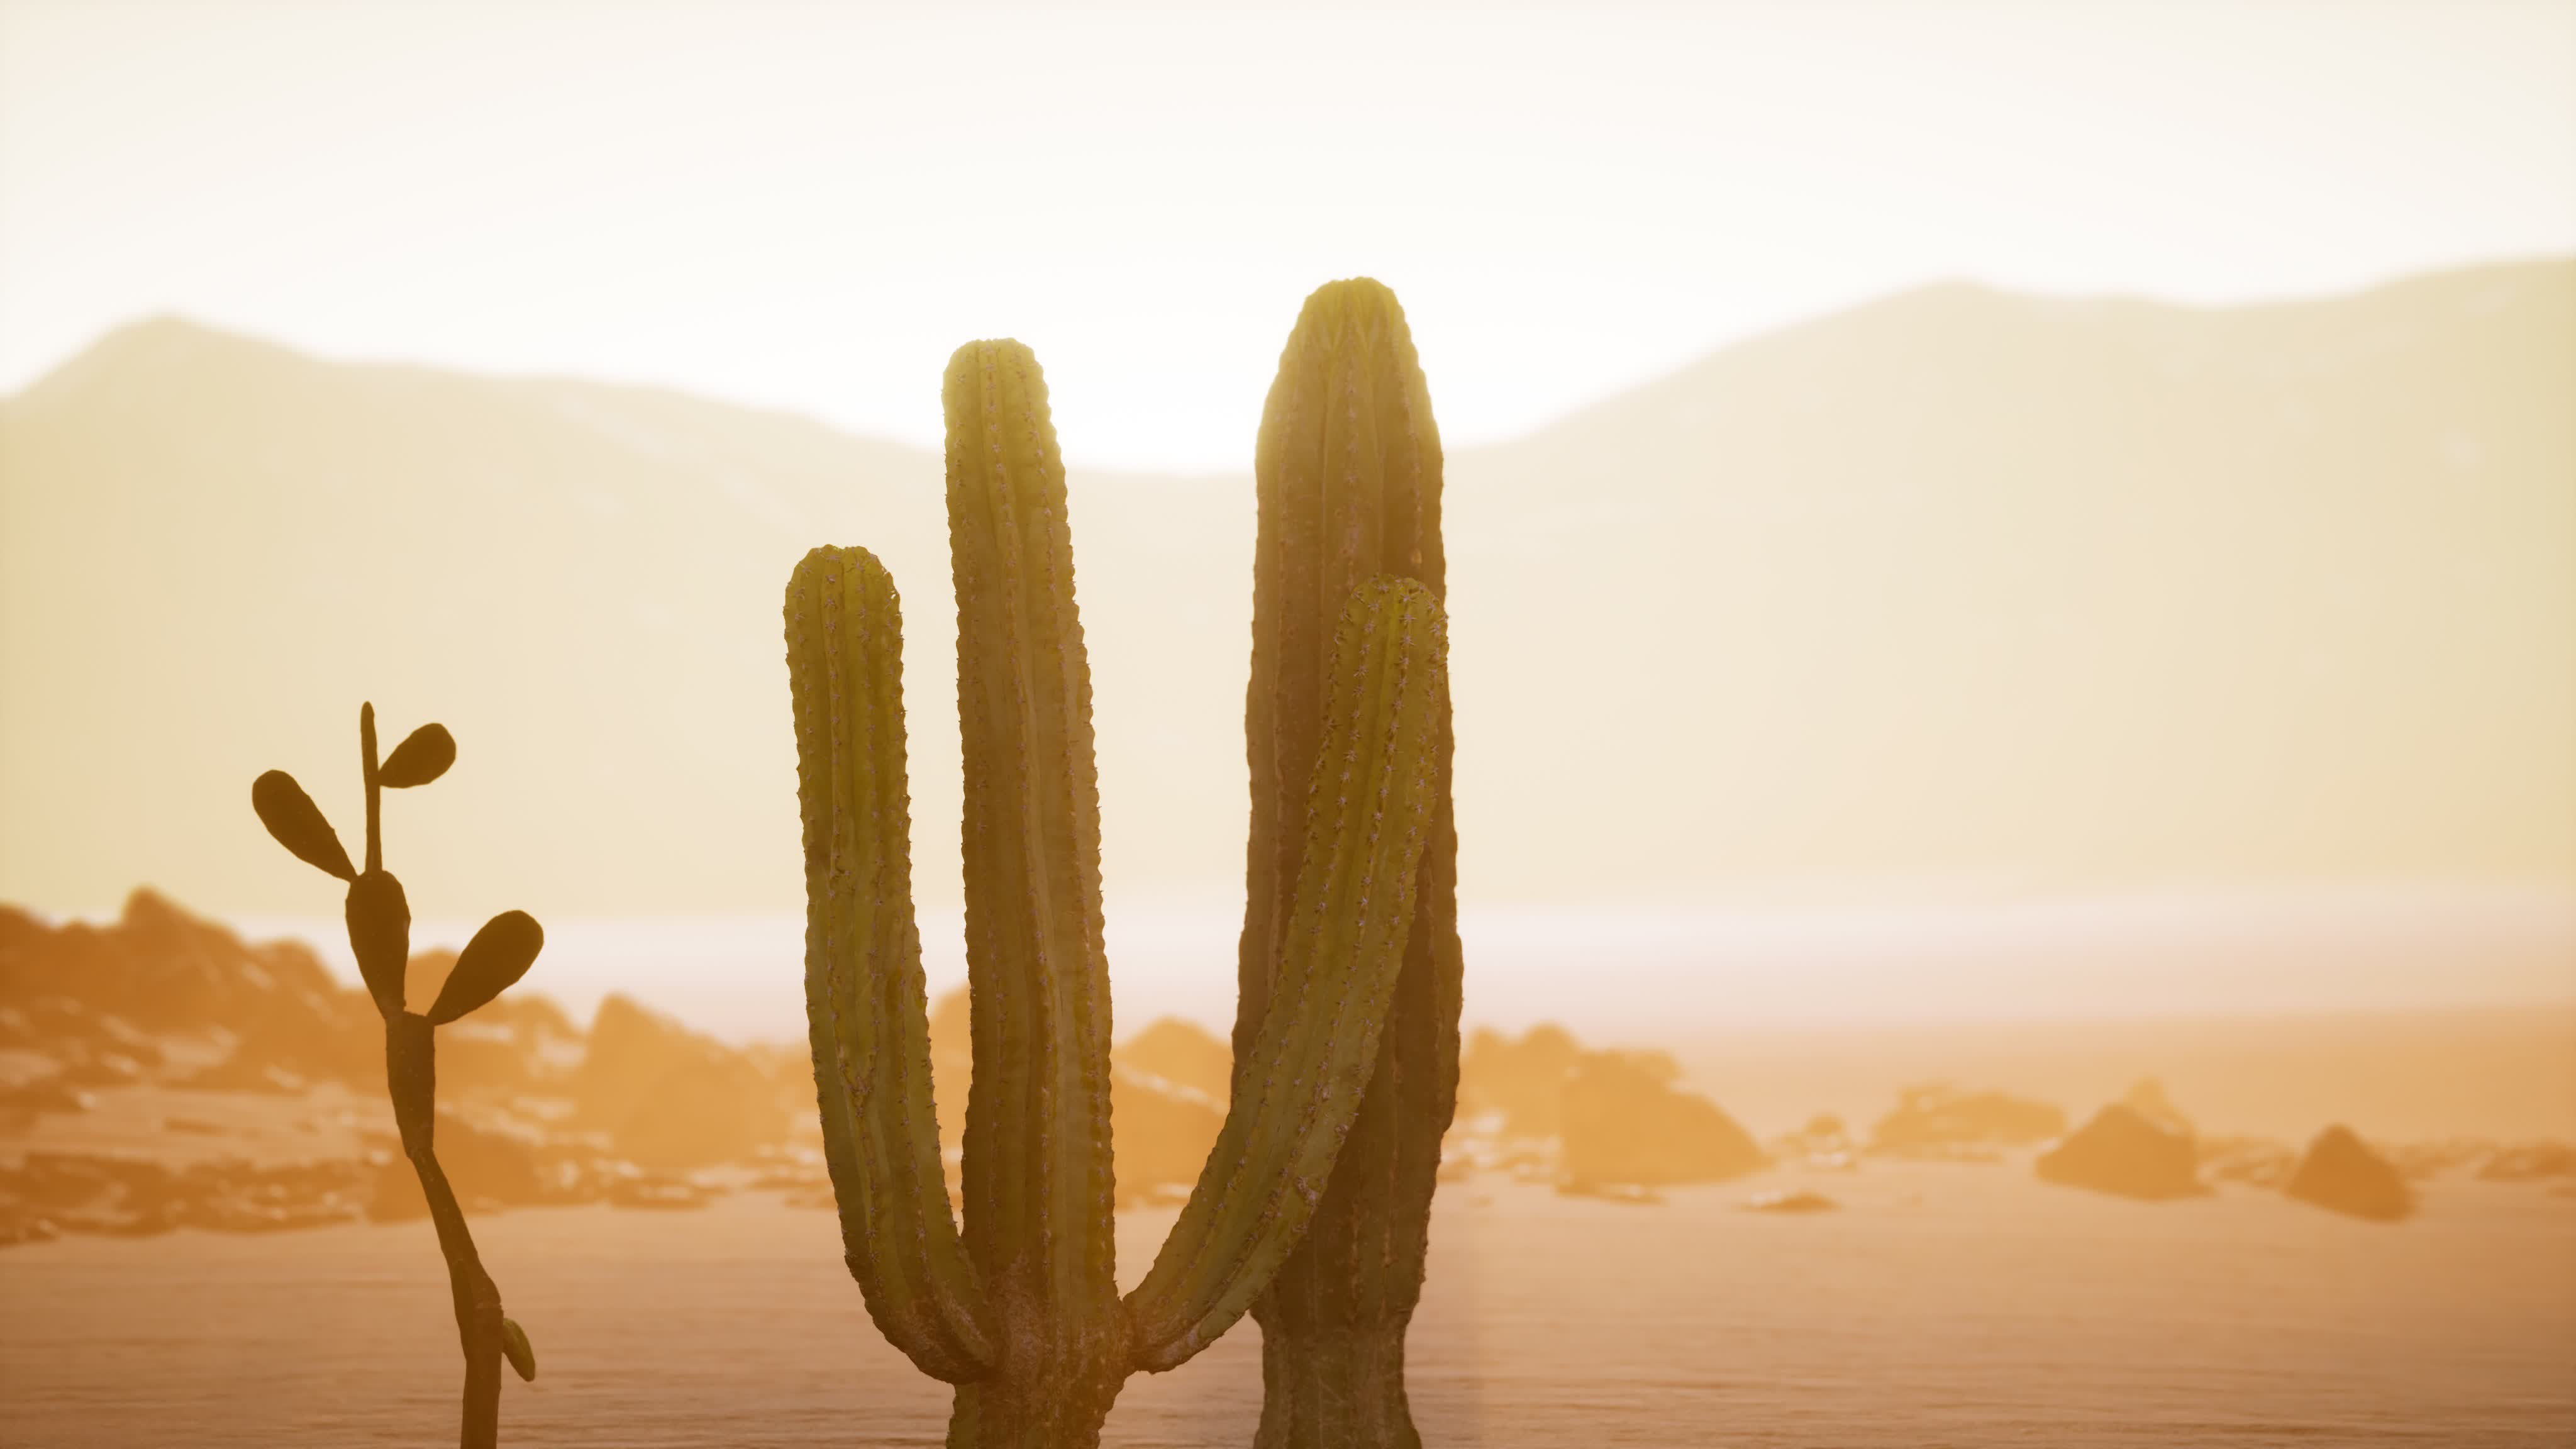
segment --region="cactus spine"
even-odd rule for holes
[[[1330,769],[1305,768],[1298,874],[1281,910],[1270,1008],[1239,1052],[1234,1101],[1198,1184],[1145,1281],[1122,1302],[1115,1292],[1108,1095],[1110,1030],[1088,667],[1075,602],[1063,472],[1036,360],[1016,342],[974,342],[956,353],[945,376],[947,494],[959,625],[959,706],[967,781],[963,840],[974,1073],[968,1098],[962,1233],[948,1212],[932,1110],[925,994],[911,897],[897,595],[883,567],[863,549],[816,548],[793,571],[785,606],[808,889],[807,1001],[822,1123],[847,1260],[876,1324],[923,1371],[957,1386],[951,1446],[1092,1446],[1126,1376],[1181,1364],[1247,1311],[1306,1227],[1363,1095],[1411,933],[1417,869],[1435,830],[1447,714],[1444,616],[1430,591],[1402,580],[1369,581],[1336,610],[1310,744]]]
[[[1273,1011],[1288,914],[1305,857],[1299,814],[1327,720],[1326,649],[1335,615],[1355,584],[1374,575],[1404,576],[1438,599],[1446,592],[1440,517],[1443,457],[1427,389],[1401,308],[1388,288],[1366,278],[1329,283],[1309,296],[1285,348],[1258,434],[1254,645],[1246,714],[1253,797],[1246,918],[1239,951],[1238,1063]],[[1450,719],[1444,695],[1435,731],[1431,832],[1417,869],[1416,906],[1393,1003],[1362,1105],[1313,1224],[1254,1311],[1263,1331],[1265,1401],[1257,1442],[1264,1449],[1363,1449],[1418,1445],[1403,1382],[1404,1335],[1420,1294],[1440,1145],[1455,1110],[1463,962],[1456,926],[1456,839],[1452,809]]]

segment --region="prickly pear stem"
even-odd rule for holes
[[[492,1449],[497,1443],[498,1404],[503,1353],[502,1307],[499,1291],[481,1263],[457,1198],[434,1152],[435,1082],[434,1028],[424,1016],[407,1012],[387,1020],[387,1077],[402,1146],[423,1188],[441,1249],[450,1271],[452,1300],[466,1368],[460,1435],[462,1449]]]
[[[1326,285],[1309,297],[1284,351],[1258,436],[1254,648],[1246,712],[1253,791],[1246,920],[1240,948],[1236,1092],[1246,1089],[1241,1065],[1268,1016],[1283,957],[1282,920],[1301,867],[1297,823],[1325,714],[1322,686],[1327,625],[1359,580],[1381,573],[1418,579],[1436,599],[1446,587],[1440,524],[1442,451],[1425,384],[1400,306],[1382,284],[1360,278]],[[1420,862],[1410,939],[1368,1089],[1313,1223],[1254,1311],[1263,1329],[1266,1394],[1260,1446],[1373,1449],[1417,1443],[1401,1387],[1402,1337],[1420,1295],[1440,1141],[1454,1113],[1462,959],[1458,941],[1448,705],[1439,704],[1432,827]]]

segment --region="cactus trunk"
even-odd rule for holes
[[[1099,876],[1099,820],[1087,657],[1078,620],[1063,473],[1036,365],[1025,349],[979,346],[961,352],[946,376],[948,503],[958,621],[958,703],[966,782],[962,839],[974,1059],[965,1133],[965,1242],[997,1318],[1014,1329],[998,1336],[996,1374],[961,1391],[952,1443],[1054,1444],[1091,1441],[1128,1369],[1114,1270],[1112,1158],[1108,1109],[1110,1013]]]
[[[1302,864],[1298,821],[1326,712],[1321,680],[1330,623],[1358,582],[1379,574],[1415,579],[1436,598],[1446,587],[1440,524],[1442,453],[1423,378],[1400,306],[1380,283],[1358,279],[1328,284],[1309,297],[1285,349],[1258,436],[1254,647],[1246,719],[1253,794],[1246,919],[1239,952],[1238,1061],[1266,1015],[1281,952],[1281,911]],[[1264,1330],[1265,1406],[1257,1443],[1265,1449],[1361,1449],[1419,1444],[1403,1389],[1403,1340],[1422,1285],[1440,1142],[1454,1114],[1463,963],[1456,927],[1456,841],[1450,789],[1451,727],[1445,699],[1437,723],[1431,832],[1417,870],[1416,905],[1397,989],[1364,1100],[1310,1229],[1253,1312]]]
[[[974,1071],[967,1110],[962,1233],[941,1188],[919,944],[911,900],[897,595],[884,569],[862,549],[814,549],[794,572],[785,602],[808,887],[807,998],[821,1119],[848,1264],[880,1329],[926,1372],[958,1386],[948,1442],[957,1448],[1091,1446],[1126,1375],[1184,1362],[1247,1309],[1303,1231],[1361,1102],[1410,937],[1418,865],[1432,835],[1446,709],[1445,620],[1419,585],[1380,580],[1354,594],[1329,631],[1332,665],[1311,746],[1342,767],[1304,802],[1300,873],[1283,908],[1277,1006],[1258,1032],[1216,1147],[1152,1273],[1123,1303],[1115,1290],[1109,1119],[1109,1016],[1088,667],[1077,613],[1062,467],[1035,359],[1015,343],[974,343],[958,352],[946,377],[948,501],[959,626],[959,710],[967,781],[963,838]]]

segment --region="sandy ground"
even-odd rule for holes
[[[2544,1186],[2447,1179],[2429,1185],[2420,1217],[2394,1228],[2351,1221],[2249,1189],[2152,1207],[2036,1183],[2025,1165],[1870,1164],[1852,1174],[1774,1173],[1641,1206],[1562,1198],[1540,1187],[1471,1179],[1442,1189],[1428,1293],[1412,1337],[1412,1381],[1427,1440],[1452,1445],[2563,1445],[2576,1441],[2576,1200]],[[457,1366],[441,1271],[427,1224],[410,1222],[271,1235],[61,1239],[0,1253],[0,1441],[13,1446],[425,1444],[451,1437]],[[879,1340],[839,1262],[831,1215],[745,1194],[693,1213],[531,1208],[478,1222],[487,1257],[541,1355],[538,1382],[504,1391],[505,1441],[566,1446],[928,1445],[940,1442],[947,1396]],[[1112,1446],[1249,1444],[1259,1397],[1257,1329],[1248,1321],[1181,1371],[1131,1380],[1108,1425]],[[1823,1189],[1842,1210],[1793,1218],[1742,1211],[1752,1192],[1786,1185]],[[1121,1272],[1139,1277],[1171,1214],[1122,1216]]]

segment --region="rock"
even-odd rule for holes
[[[1121,1206],[1182,1196],[1195,1185],[1221,1127],[1229,1095],[1232,1063],[1230,1046],[1205,1029],[1178,1018],[1161,1018],[1112,1051],[1112,1116],[1116,1198]]]
[[[2163,1201],[2208,1193],[2197,1177],[2194,1139],[2153,1120],[2125,1101],[2104,1107],[2090,1122],[2038,1158],[2034,1167],[2041,1180],[2146,1201]]]
[[[271,1067],[298,1081],[331,1079],[376,1090],[382,1083],[382,1035],[376,1013],[360,991],[340,985],[309,949],[293,941],[248,945],[219,924],[197,918],[147,888],[132,893],[118,922],[101,927],[75,921],[54,927],[15,907],[0,906],[0,1003],[9,1037],[89,1071],[136,1077],[160,1075],[165,1065],[153,1034],[229,1033],[236,1041],[228,1086],[269,1079]]]
[[[1167,1016],[1156,1021],[1112,1051],[1113,1064],[1132,1072],[1188,1090],[1222,1107],[1230,1097],[1232,1061],[1230,1044],[1194,1023]]]
[[[2404,1178],[2411,1182],[2429,1180],[2490,1159],[2494,1152],[2493,1144],[2480,1138],[2450,1137],[2392,1145],[2384,1153]]]
[[[1639,1056],[1618,1052],[1591,1052],[1581,1055],[1563,1091],[1563,1143],[1560,1168],[1564,1182],[1578,1186],[1605,1184],[1666,1185],[1718,1181],[1750,1173],[1768,1161],[1748,1133],[1705,1097],[1672,1089],[1662,1054]]]
[[[1459,1115],[1470,1118],[1489,1113],[1500,1113],[1505,1136],[1544,1139],[1562,1134],[1566,1084],[1583,1050],[1563,1027],[1547,1023],[1533,1027],[1516,1041],[1488,1028],[1479,1028],[1471,1037],[1461,1058]]]
[[[177,1171],[150,1159],[36,1151],[17,1169],[0,1170],[0,1241],[33,1241],[67,1231],[141,1237],[180,1228],[228,1232],[277,1231],[356,1220],[365,1199],[366,1171],[362,1163],[331,1161],[259,1165],[237,1159],[204,1160]]]
[[[2264,1189],[2277,1190],[2286,1182],[2297,1164],[2298,1154],[2291,1147],[2268,1139],[2243,1136],[2199,1139],[2198,1158],[2207,1180],[2238,1182]]]
[[[2344,1214],[2373,1221],[2394,1222],[2410,1216],[2415,1209],[2414,1194],[2396,1167],[2361,1141],[2350,1129],[2339,1124],[2328,1127],[2313,1141],[2283,1189],[2287,1196]]]
[[[1652,1187],[1638,1184],[1604,1183],[1569,1179],[1558,1183],[1555,1191],[1562,1196],[1588,1198],[1633,1205],[1657,1205],[1664,1201],[1663,1195]]]
[[[1743,1207],[1749,1211],[1788,1215],[1809,1214],[1837,1210],[1838,1204],[1829,1197],[1811,1190],[1777,1190],[1756,1194],[1744,1201]]]
[[[1224,1109],[1206,1095],[1158,1077],[1149,1077],[1112,1065],[1111,1088],[1115,1198],[1121,1206],[1156,1200],[1195,1185],[1222,1124]]]
[[[1942,1158],[1986,1156],[1977,1149],[2032,1144],[2062,1135],[2067,1130],[2063,1112],[2051,1105],[2014,1098],[1999,1092],[1962,1093],[1944,1084],[1910,1088],[1900,1094],[1899,1106],[1875,1126],[1870,1151],[1889,1155]]]
[[[464,1210],[470,1214],[557,1200],[564,1195],[554,1191],[554,1175],[542,1164],[543,1145],[511,1133],[476,1126],[453,1111],[438,1112],[433,1141],[439,1163]],[[376,1221],[400,1221],[428,1216],[428,1205],[413,1165],[397,1150],[375,1161],[367,1212]]]
[[[650,1172],[674,1173],[755,1156],[761,1149],[786,1140],[789,1125],[775,1082],[754,1060],[618,994],[604,999],[592,1024],[584,1059],[570,1080],[579,1120],[606,1130],[616,1151]]]
[[[944,1152],[952,1157],[961,1151],[972,1075],[971,1004],[969,990],[961,986],[943,995],[933,1006],[929,1020],[933,1097],[936,1117]]]
[[[2576,1176],[2576,1147],[2557,1142],[2541,1142],[2517,1147],[2501,1148],[2492,1153],[2478,1170],[2477,1177],[2483,1180],[2517,1182]]]
[[[2148,1121],[2168,1132],[2190,1138],[2195,1135],[2194,1125],[2171,1101],[2157,1078],[2145,1077],[2134,1083],[2122,1099],[2122,1104]]]
[[[1847,1171],[1855,1166],[1853,1155],[1855,1147],[1840,1117],[1829,1113],[1815,1115],[1800,1129],[1774,1139],[1770,1146],[1772,1156],[1778,1160],[1796,1162],[1814,1170]]]

